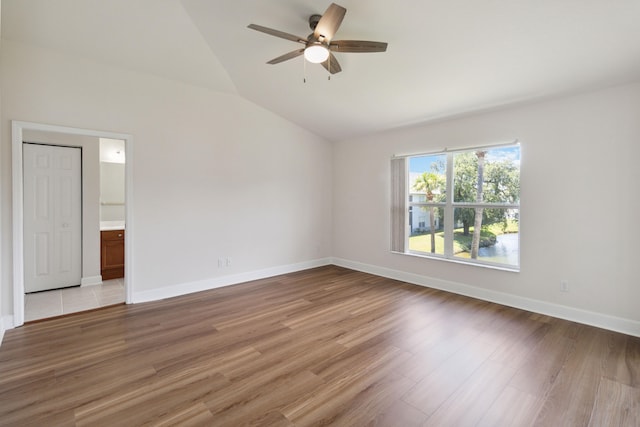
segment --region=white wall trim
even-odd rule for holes
[[[102,275],[98,275],[96,276],[85,277],[81,278],[81,287],[85,286],[89,286],[98,285],[102,284]]]
[[[0,316],[0,345],[2,344],[4,336],[5,331],[9,330],[14,328],[14,317],[11,315]]]
[[[332,258],[332,264],[343,267],[409,283],[450,292],[504,305],[537,313],[580,323],[630,335],[640,337],[640,322],[634,320],[622,318],[552,303],[485,289],[469,285],[406,272],[338,258]]]
[[[125,222],[127,230],[127,236],[125,240],[125,278],[124,283],[127,303],[132,303],[133,285],[132,269],[133,261],[133,136],[126,134],[77,128],[22,121],[12,120],[12,167],[13,215],[12,219],[13,231],[13,314],[13,326],[21,326],[24,322],[24,297],[23,206],[23,156],[22,152],[23,136],[23,130],[30,130],[118,139],[125,140],[125,181],[126,193]]]
[[[24,280],[23,247],[23,194],[22,149],[23,137],[22,135],[23,127],[20,122],[12,121],[12,204],[13,214],[12,218],[13,232],[13,245],[12,249],[13,259],[13,305],[14,309],[13,316],[14,326],[19,326],[23,324],[24,320]]]
[[[0,316],[0,344],[1,346],[4,336],[5,330],[13,328],[13,321],[12,316]]]
[[[151,290],[133,293],[133,303],[138,303],[154,301],[183,295],[223,287],[276,276],[328,265],[332,264],[330,258],[324,258],[322,259],[312,260],[293,264],[271,267],[265,269],[218,277],[191,282],[183,283]]]

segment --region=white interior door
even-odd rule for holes
[[[81,149],[77,148],[23,143],[24,225],[24,283],[25,293],[79,285],[81,281],[82,210],[81,203]]]

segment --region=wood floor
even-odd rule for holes
[[[0,351],[0,425],[77,426],[197,425],[212,426],[300,426],[321,425],[354,426],[640,426],[640,339],[591,327],[331,266],[152,303],[117,306],[29,325],[6,332]]]

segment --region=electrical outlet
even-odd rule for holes
[[[560,283],[560,291],[565,292],[569,292],[569,285],[567,280],[561,280]]]

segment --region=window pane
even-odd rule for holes
[[[409,252],[416,254],[433,255],[476,263],[514,268],[519,269],[519,221],[520,175],[520,149],[518,145],[489,148],[483,147],[462,152],[453,152],[407,157],[405,179],[400,183],[406,186],[398,194],[404,192],[406,205],[398,211],[406,216],[398,229],[407,229],[400,235]]]
[[[446,180],[446,154],[441,155],[419,156],[409,158],[409,201],[415,203],[440,202],[445,202]]]
[[[519,146],[514,146],[472,151],[454,154],[454,202],[484,203],[501,203],[518,204],[520,191],[520,151]],[[482,179],[482,187],[478,188],[478,180]]]
[[[413,206],[409,208],[409,251],[414,252],[436,254],[444,254],[444,208],[440,207],[431,207]]]
[[[455,224],[454,229],[454,257],[467,259],[471,258],[492,263],[514,266],[519,266],[519,209],[477,208],[455,208],[454,213]],[[477,213],[483,215],[479,234],[475,233],[475,221]],[[474,244],[477,240],[476,250],[474,250]]]
[[[473,152],[454,153],[454,192],[453,196],[454,202],[476,202],[477,198],[478,166],[478,158]]]

